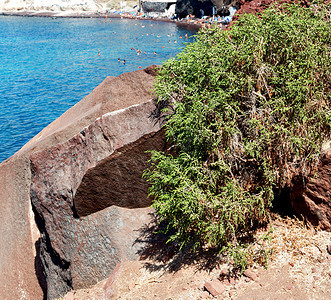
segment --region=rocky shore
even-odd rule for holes
[[[58,298],[73,289],[86,288],[107,277],[120,260],[137,259],[137,251],[143,244],[134,242],[139,235],[139,229],[150,220],[150,202],[147,198],[147,185],[141,178],[149,156],[145,151],[149,149],[164,149],[164,140],[159,124],[150,119],[151,112],[156,108],[149,91],[154,81],[154,67],[125,74],[118,77],[109,77],[89,95],[70,109],[31,140],[19,151],[0,165],[0,220],[0,298],[15,299],[42,299],[44,294],[47,299]],[[98,207],[97,203],[95,197],[101,200]],[[89,184],[92,177],[93,184]]]
[[[189,299],[221,297],[225,299],[264,299],[273,295],[278,299],[328,299],[331,292],[329,283],[331,274],[330,266],[331,256],[330,236],[331,228],[331,143],[325,143],[316,174],[304,184],[294,181],[288,196],[297,213],[317,227],[305,226],[304,222],[274,215],[269,229],[273,228],[273,258],[268,271],[255,267],[240,278],[230,276],[229,265],[210,259],[211,253],[199,254],[195,257],[187,257],[182,253],[177,253],[162,240],[156,241],[150,234],[153,230],[153,211],[150,207],[151,201],[147,196],[147,184],[141,179],[142,171],[146,168],[149,157],[145,150],[168,148],[160,125],[151,116],[157,107],[150,92],[157,70],[157,66],[124,74],[118,77],[108,77],[96,89],[38,134],[9,159],[0,164],[0,299],[53,299],[65,297],[65,299],[137,299],[141,297],[163,299],[167,297]],[[2,15],[50,17],[105,17],[105,13],[96,13],[85,11],[8,11]],[[185,26],[202,26],[188,20],[177,24]],[[107,17],[124,17],[119,14],[108,14]]]
[[[173,266],[180,262],[191,265],[186,278],[183,270],[183,295],[198,293],[203,297],[205,288],[204,283],[213,278],[208,271],[197,278],[194,271],[201,263],[195,258],[180,257],[161,240],[155,240],[152,234],[153,210],[149,207],[152,201],[147,198],[147,184],[140,178],[149,158],[146,150],[168,148],[159,124],[151,117],[156,108],[150,92],[156,72],[156,66],[115,77],[109,77],[91,93],[43,130],[13,156],[0,164],[0,220],[0,299],[50,299],[59,298],[69,292],[78,299],[85,299],[77,290],[82,289],[89,295],[89,288],[100,281],[99,288],[110,297],[128,295],[127,299],[145,293],[137,288],[135,276],[126,286],[120,279],[129,276],[131,266],[136,266],[134,272],[152,281],[146,287],[154,289],[155,276],[165,276]],[[290,196],[295,209],[315,225],[330,231],[331,147],[326,145],[316,174],[305,186],[295,185]],[[288,247],[299,238],[301,247],[312,247],[319,250],[312,258],[302,257],[309,260],[309,268],[314,260],[320,260],[323,283],[329,274],[325,264],[328,259],[327,247],[330,236],[329,231],[314,236],[315,228],[307,231],[302,225],[293,223],[296,229],[286,226],[286,220],[279,223],[274,238],[275,242],[282,236],[283,240],[275,244],[279,249],[280,260],[285,250],[280,245],[290,238],[288,230],[295,232]],[[217,280],[217,267],[198,255],[213,270]],[[285,259],[285,265],[297,260],[299,256]],[[156,294],[161,298],[166,294],[160,294],[164,287],[161,283]],[[166,275],[164,283],[172,281],[173,275]],[[221,289],[222,293],[231,293],[230,286]],[[138,259],[145,261],[140,263],[132,263]],[[316,239],[313,246],[310,242],[312,238]],[[323,296],[322,290],[318,288],[318,293]],[[157,275],[153,270],[163,271]],[[272,275],[267,273],[264,281]],[[296,253],[292,248],[287,253]],[[151,269],[145,268],[154,265]]]

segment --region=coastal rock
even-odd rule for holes
[[[150,220],[152,211],[148,206],[146,183],[141,183],[141,171],[147,164],[148,155],[144,151],[150,147],[160,149],[164,148],[163,135],[158,124],[149,117],[155,106],[150,94],[154,80],[153,67],[115,77],[108,77],[90,94],[52,123],[30,141],[18,152],[0,165],[0,216],[1,220],[0,231],[0,299],[42,299],[43,295],[49,299],[59,298],[72,289],[87,287],[107,277],[121,260],[133,260],[141,246],[136,240],[142,226]],[[92,196],[95,189],[99,194],[102,204],[96,204],[98,199]],[[83,185],[92,181],[93,175],[97,178],[93,186]],[[105,187],[107,179],[112,185]],[[124,187],[133,188],[127,192]],[[74,201],[78,190],[79,197]]]
[[[168,9],[171,4],[176,3],[176,1],[171,2],[153,1],[141,1],[141,6],[143,11],[146,12],[164,12]]]
[[[30,156],[31,166],[31,200],[35,210],[41,235],[41,257],[46,275],[47,287],[47,296],[51,299],[59,297],[70,290],[84,288],[106,278],[120,260],[127,259],[134,259],[138,248],[133,245],[141,227],[149,221],[150,209],[138,209],[152,204],[147,199],[147,185],[141,178],[142,172],[146,167],[150,155],[145,153],[146,149],[163,149],[164,141],[161,134],[155,143],[151,142],[159,129],[148,117],[155,107],[153,101],[148,102],[106,114],[66,142],[35,153]],[[78,189],[77,200],[74,200]],[[137,208],[132,211],[126,208]]]
[[[30,168],[28,159],[24,156],[0,164],[0,245],[0,299],[43,299],[43,291],[39,284],[36,274],[40,270],[38,260],[35,260],[36,251],[34,242],[39,238],[37,226],[35,226],[33,214],[30,202]]]
[[[209,0],[178,0],[176,3],[176,13],[180,18],[184,18],[188,15],[192,14],[200,18],[202,17],[202,9],[204,15],[209,16],[213,16],[213,7],[217,8],[216,9],[216,14],[223,15],[229,15],[229,11],[227,9],[228,6],[234,6],[238,8],[236,2],[240,1],[223,0],[225,1]]]
[[[315,226],[320,226],[323,230],[331,231],[331,148],[327,148],[323,153],[320,160],[317,171],[309,178],[305,181],[298,177],[293,184],[293,187],[290,195],[291,197],[291,202],[294,209],[299,215],[302,215]]]

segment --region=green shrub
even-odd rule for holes
[[[157,78],[155,94],[160,103],[167,105],[163,112],[167,119],[165,126],[167,138],[173,143],[176,155],[153,151],[150,169],[143,174],[151,184],[150,195],[154,197],[154,207],[160,218],[168,223],[167,230],[176,229],[170,239],[197,249],[206,246],[219,247],[234,257],[239,266],[245,268],[245,252],[241,246],[243,238],[257,225],[267,222],[274,195],[274,190],[282,188],[291,181],[293,172],[307,175],[317,162],[323,141],[330,139],[330,124],[331,38],[329,13],[331,8],[321,5],[308,9],[293,5],[284,5],[279,8],[269,8],[262,16],[244,15],[227,32],[216,28],[200,31],[193,43],[188,45],[177,57],[164,63]]]

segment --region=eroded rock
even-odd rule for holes
[[[320,228],[331,232],[331,148],[328,148],[322,155],[317,171],[313,173],[311,177],[305,180],[299,178],[293,183],[293,187],[291,193],[291,202],[293,207],[298,214],[303,216],[315,226],[320,226]]]
[[[85,288],[106,278],[120,260],[127,259],[135,259],[138,245],[133,246],[134,241],[139,234],[139,228],[149,221],[150,208],[130,210],[126,208],[148,207],[150,203],[147,199],[147,184],[141,180],[142,170],[147,167],[149,156],[145,151],[152,148],[163,149],[164,139],[160,136],[157,143],[152,142],[160,127],[149,118],[151,112],[155,107],[154,102],[151,101],[106,114],[66,142],[35,153],[31,155],[31,172],[32,176],[31,193],[31,200],[36,211],[41,233],[41,255],[45,271],[49,298],[59,297],[71,289]],[[74,198],[78,189],[77,200],[74,204]],[[81,183],[85,175],[87,179]]]

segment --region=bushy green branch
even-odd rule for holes
[[[172,108],[165,126],[167,138],[175,145],[176,156],[159,152],[153,152],[150,169],[144,175],[151,184],[150,190],[156,211],[175,231],[171,239],[180,241],[182,245],[191,244],[195,247],[210,246],[226,246],[230,253],[241,253],[233,250],[239,245],[238,239],[256,225],[267,222],[275,188],[280,189],[291,181],[291,174],[300,172],[305,177],[317,163],[323,141],[330,139],[331,73],[331,38],[329,13],[330,7],[323,6],[307,9],[294,5],[285,5],[280,8],[269,8],[262,16],[244,15],[227,32],[216,28],[200,31],[195,42],[189,45],[175,58],[164,63],[158,76],[155,91],[157,98]]]

